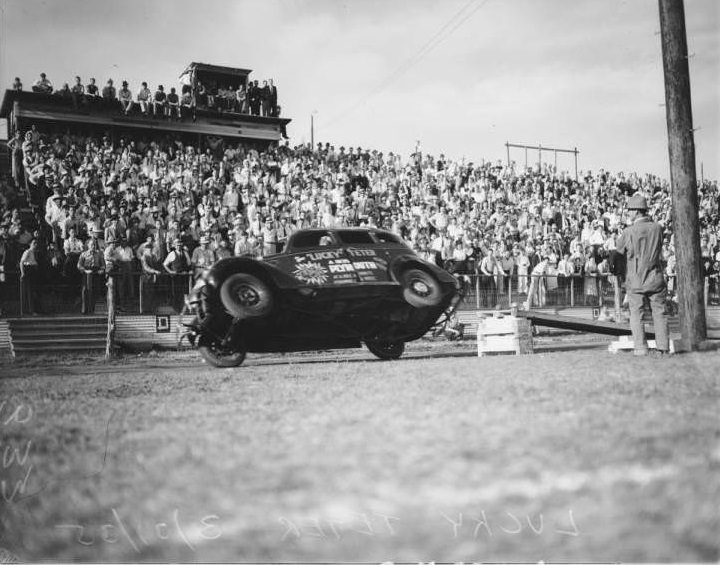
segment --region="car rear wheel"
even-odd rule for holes
[[[400,278],[403,289],[403,297],[409,304],[416,308],[420,308],[436,306],[441,303],[443,297],[441,287],[439,281],[431,274],[424,270],[415,268],[411,268],[402,273]]]
[[[401,357],[405,349],[405,342],[400,342],[367,341],[366,345],[369,351],[382,360],[394,360]]]
[[[216,344],[203,341],[202,340],[198,348],[201,355],[206,362],[215,367],[226,368],[239,366],[245,361],[246,353],[244,349],[238,350],[231,350],[223,348]]]
[[[261,317],[269,314],[273,306],[273,297],[272,292],[268,285],[255,276],[245,273],[238,273],[228,277],[222,284],[220,291],[221,300],[223,305],[232,316],[242,319],[256,317]]]

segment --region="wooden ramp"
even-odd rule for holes
[[[579,318],[570,316],[533,311],[518,311],[517,316],[527,318],[535,325],[554,328],[615,336],[631,335],[630,324],[618,324],[613,322]],[[706,309],[707,335],[708,340],[720,340],[720,309],[715,307]],[[679,324],[676,316],[668,319],[670,334],[679,333]],[[652,324],[645,319],[645,332],[648,339],[654,338],[655,334]]]
[[[613,322],[586,319],[556,314],[552,314],[533,311],[519,311],[516,316],[525,318],[531,321],[534,325],[593,333],[615,336],[630,335],[631,331],[629,325],[617,324]]]

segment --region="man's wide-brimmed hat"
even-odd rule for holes
[[[627,209],[632,210],[647,210],[648,208],[647,201],[645,197],[639,194],[634,194],[628,201]]]

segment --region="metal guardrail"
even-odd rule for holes
[[[532,292],[532,308],[552,307],[567,308],[614,306],[618,291],[618,301],[622,294],[610,275],[574,275],[566,277],[552,275],[502,276],[468,275],[456,274],[464,290],[461,308],[483,309],[508,308],[514,303],[521,304],[528,300],[528,292]],[[191,274],[172,275],[168,274],[149,275],[134,271],[123,274],[113,274],[114,284],[113,295],[117,312],[151,314],[162,308],[181,313],[185,296],[192,289],[193,279]],[[82,304],[81,281],[56,277],[38,282],[31,288],[20,279],[19,272],[5,272],[5,282],[0,282],[0,310],[4,316],[24,316],[31,313],[28,308],[28,293],[33,290],[38,303],[37,311],[42,314],[75,314],[81,312]],[[102,287],[92,289],[93,300],[98,308],[97,313],[105,313],[107,276],[96,274],[93,285]],[[705,305],[720,304],[720,277],[715,275],[705,278]],[[670,289],[676,287],[671,279]]]

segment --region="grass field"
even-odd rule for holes
[[[720,493],[720,352],[690,354],[659,360],[586,350],[528,356],[411,358],[389,363],[378,362],[367,352],[353,354],[348,362],[316,356],[317,362],[274,363],[258,357],[239,369],[213,370],[193,359],[170,363],[144,358],[110,365],[3,366],[0,370],[3,492],[0,547],[26,560],[133,561],[535,561],[717,561]]]

